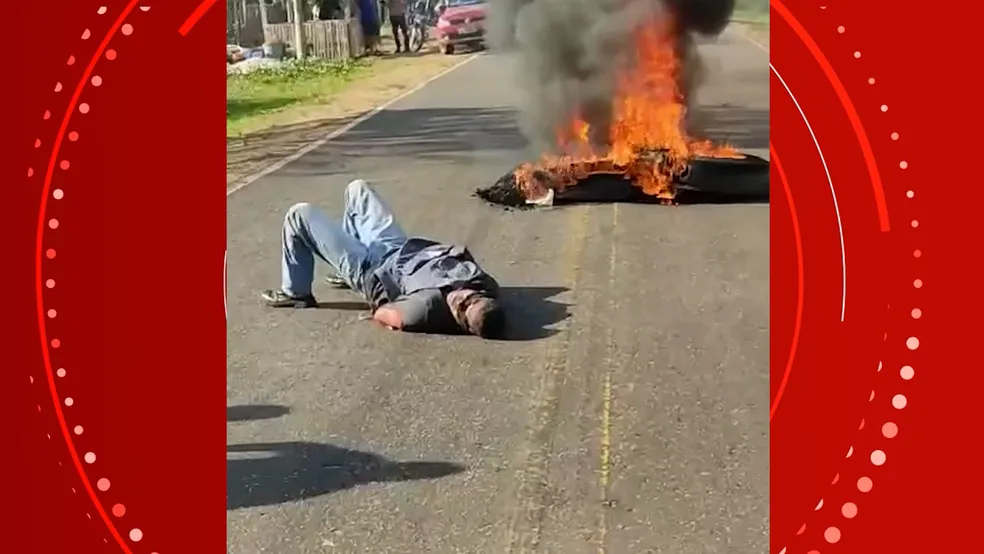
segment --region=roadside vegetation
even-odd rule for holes
[[[744,27],[750,37],[768,46],[769,38],[770,9],[769,0],[737,0],[735,10],[731,21]]]
[[[302,106],[328,103],[352,82],[366,76],[372,72],[373,60],[363,58],[344,62],[319,60],[289,61],[274,65],[253,67],[250,71],[230,73],[227,78],[227,136],[237,136],[265,127],[276,114],[285,110]]]
[[[733,21],[750,25],[763,26],[767,29],[769,25],[769,15],[770,13],[769,0],[737,0],[735,11],[733,17]]]
[[[737,0],[733,19],[738,22],[763,24],[768,26],[770,9],[769,0]]]

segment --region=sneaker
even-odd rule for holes
[[[335,276],[328,276],[323,279],[327,284],[335,288],[346,289],[350,287],[345,280],[339,277]]]
[[[307,295],[299,297],[292,296],[278,289],[276,290],[268,290],[261,293],[261,297],[266,305],[273,308],[312,308],[318,305],[313,295]]]

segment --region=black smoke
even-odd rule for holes
[[[659,18],[674,17],[679,54],[683,62],[678,82],[685,97],[689,97],[699,82],[702,68],[693,43],[697,36],[713,37],[722,32],[730,20],[736,0],[491,0],[489,39],[492,48],[516,52],[518,58],[517,84],[523,91],[521,127],[536,149],[549,153],[555,146],[555,134],[576,112],[592,127],[591,142],[597,146],[606,144],[610,122],[612,101],[620,71],[631,70],[635,55],[634,33],[640,24]]]

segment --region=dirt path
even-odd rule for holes
[[[263,122],[269,124],[267,129],[227,139],[227,187],[290,154],[339,127],[468,58],[468,54],[444,56],[433,47],[420,53],[399,56],[389,55],[375,61],[369,75],[350,84],[327,103],[293,108],[265,116]]]

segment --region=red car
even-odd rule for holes
[[[453,54],[458,46],[474,48],[479,48],[483,46],[485,41],[485,24],[488,13],[488,4],[486,0],[447,0],[439,5],[439,15],[435,31],[438,42],[445,54]]]

